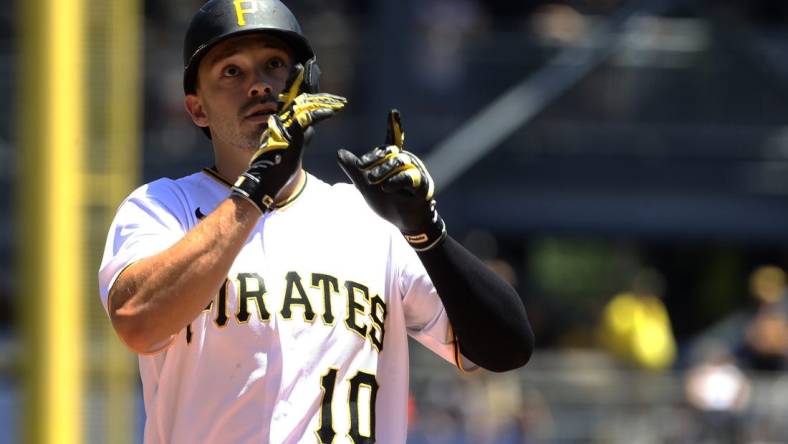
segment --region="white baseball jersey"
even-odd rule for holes
[[[310,175],[302,191],[291,203],[262,217],[230,269],[224,286],[203,313],[154,353],[138,356],[147,417],[144,435],[146,444],[183,443],[360,443],[405,444],[407,426],[408,366],[407,334],[452,363],[460,358],[446,313],[421,262],[396,228],[373,213],[352,184],[329,185]],[[110,229],[99,276],[101,298],[106,310],[109,290],[124,267],[168,248],[228,196],[230,186],[208,170],[175,180],[161,179],[136,189],[120,206]],[[464,360],[460,367],[467,369],[474,365]]]

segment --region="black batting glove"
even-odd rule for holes
[[[389,114],[386,146],[377,147],[359,158],[349,151],[342,149],[337,152],[339,165],[362,194],[369,205],[376,213],[396,226],[403,234],[405,238],[416,251],[426,251],[440,244],[446,236],[445,224],[437,212],[434,197],[434,183],[422,161],[412,153],[404,150],[404,136],[398,110],[391,110]]]
[[[323,93],[312,94],[302,93],[304,78],[304,67],[300,64],[296,64],[284,91],[278,98],[280,105],[279,112],[270,116],[267,123],[268,127],[262,134],[258,151],[252,157],[248,170],[239,176],[232,188],[231,193],[247,199],[259,208],[263,214],[274,209],[274,199],[281,189],[295,178],[302,158],[305,139],[313,129],[313,125],[332,116],[337,112],[343,109],[347,101],[344,97]]]

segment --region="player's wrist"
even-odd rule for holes
[[[423,252],[428,251],[438,246],[444,241],[447,236],[446,226],[444,221],[435,208],[435,200],[430,203],[429,219],[424,223],[420,224],[418,228],[406,229],[400,230],[408,243],[418,252]]]
[[[228,197],[234,204],[235,209],[254,218],[259,218],[262,214],[259,207],[250,199],[246,196],[231,191],[231,193]]]
[[[260,178],[253,174],[247,172],[241,174],[231,188],[231,196],[235,196],[250,203],[259,210],[260,214],[265,214],[273,209],[274,203],[274,193],[267,192]]]

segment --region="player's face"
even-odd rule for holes
[[[218,44],[207,53],[199,65],[197,93],[186,97],[186,107],[197,126],[210,127],[213,143],[248,150],[256,150],[262,133],[266,129],[268,116],[277,111],[276,96],[283,90],[293,63],[292,52],[280,39],[264,34],[249,34],[228,39]]]

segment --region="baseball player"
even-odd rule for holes
[[[385,143],[358,157],[345,149],[338,152],[338,163],[354,184],[329,185],[301,169],[304,146],[316,124],[341,111],[347,102],[343,97],[318,92],[319,71],[313,51],[291,12],[278,0],[210,0],[196,13],[186,34],[184,52],[185,106],[194,123],[212,140],[215,165],[180,179],[158,179],[135,190],[120,206],[110,229],[99,274],[101,300],[119,337],[138,354],[146,414],[145,443],[365,443],[404,444],[406,437],[406,408],[408,388],[408,335],[464,371],[481,367],[500,372],[525,365],[533,349],[533,339],[522,300],[517,293],[450,237],[436,209],[432,179],[420,160],[406,150],[398,112],[390,112]]]

